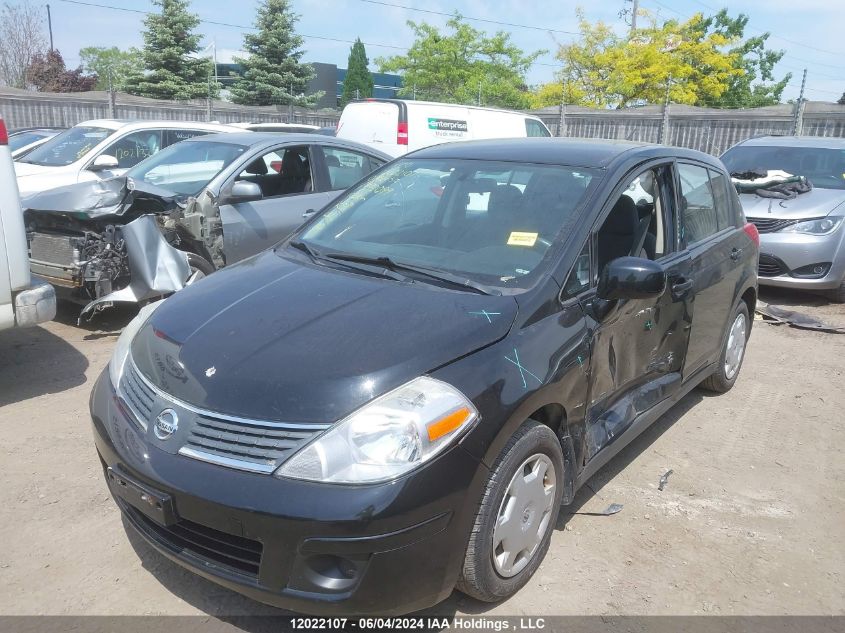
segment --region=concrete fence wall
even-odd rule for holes
[[[111,104],[109,92],[94,91],[82,93],[37,93],[3,87],[0,91],[0,113],[9,129],[38,126],[59,126],[68,127],[87,120],[102,118],[159,120],[214,121],[224,123],[247,122],[291,122],[325,126],[336,125],[340,113],[330,110],[308,110],[303,108],[275,107],[255,107],[241,106],[221,101],[214,101],[209,105],[207,100],[181,102],[161,101],[117,93]]]
[[[738,142],[754,136],[768,134],[791,135],[797,124],[800,134],[811,136],[845,137],[845,106],[819,102],[806,102],[801,112],[797,114],[794,106],[789,104],[754,109],[726,110],[670,105],[666,111],[662,106],[648,106],[623,110],[596,110],[579,107],[553,107],[531,111],[542,118],[554,135],[573,137],[614,139],[656,143],[665,142],[670,145],[692,148],[715,155],[719,155]]]

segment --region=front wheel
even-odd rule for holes
[[[547,551],[559,512],[564,485],[564,462],[560,441],[551,429],[530,419],[509,440],[491,473],[473,526],[457,588],[464,593],[482,601],[491,602],[509,597],[526,584],[539,566]]]
[[[704,389],[723,394],[732,388],[738,377],[744,358],[751,325],[748,309],[744,301],[741,301],[728,325],[728,330],[719,359],[718,364],[713,374],[703,381],[701,385]]]

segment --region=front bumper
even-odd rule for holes
[[[162,451],[144,438],[143,432],[125,418],[105,370],[97,382],[90,398],[95,443],[111,489],[127,522],[158,551],[201,576],[261,602],[302,613],[357,615],[399,615],[434,605],[450,595],[461,568],[465,548],[477,505],[466,500],[479,498],[488,471],[459,446],[451,449],[431,464],[398,481],[387,484],[352,487],[295,481],[230,469]],[[137,508],[142,505],[114,487],[125,477],[124,485],[137,486],[170,503],[175,521],[165,527]]]
[[[784,287],[813,290],[826,290],[838,288],[845,278],[845,227],[841,226],[829,235],[814,235],[778,232],[761,234],[759,275],[758,280],[760,285]],[[815,275],[812,269],[818,266],[823,271]]]
[[[15,322],[18,327],[26,327],[49,321],[55,318],[57,307],[55,289],[48,283],[33,277],[30,286],[15,295]]]

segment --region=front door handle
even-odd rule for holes
[[[307,209],[302,215],[303,218],[308,218],[313,215],[317,211],[314,209]]]
[[[672,294],[676,297],[680,297],[692,288],[693,284],[693,280],[691,279],[680,278],[672,282],[671,289]]]
[[[734,248],[733,248],[730,255],[731,260],[736,261],[739,259],[742,253],[742,249]]]

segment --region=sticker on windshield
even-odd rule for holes
[[[538,237],[538,233],[526,232],[511,232],[506,245],[524,246],[533,247]]]

